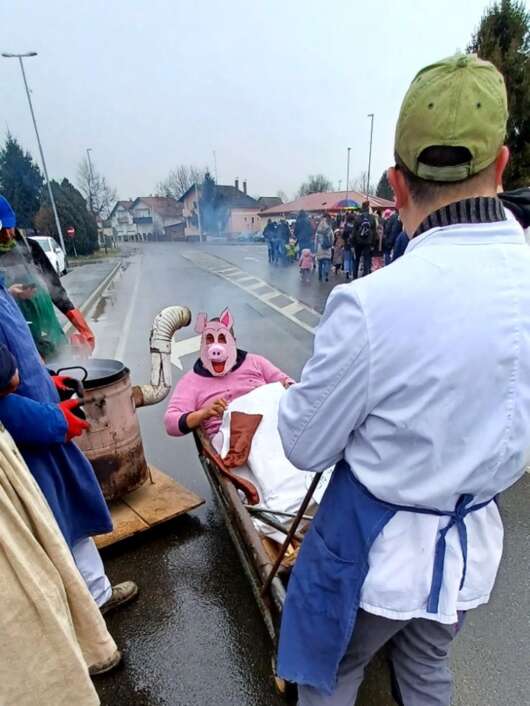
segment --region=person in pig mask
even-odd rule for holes
[[[233,330],[233,316],[227,308],[218,317],[208,320],[206,312],[198,314],[195,328],[196,332],[202,334],[200,357],[195,363],[192,371],[186,373],[178,382],[168,406],[164,420],[167,433],[173,436],[181,436],[200,426],[211,439],[219,430],[224,412],[231,401],[262,385],[279,381],[286,387],[294,383],[293,379],[276,367],[266,358],[237,348]]]

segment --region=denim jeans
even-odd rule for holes
[[[319,280],[326,279],[328,278],[331,266],[331,258],[322,258],[318,260],[318,276]]]

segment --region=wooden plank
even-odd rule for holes
[[[138,514],[149,526],[153,526],[195,509],[204,503],[204,499],[187,489],[171,478],[154,467],[150,466],[153,482],[148,481],[140,488],[124,497],[122,501]]]
[[[154,526],[197,508],[204,503],[204,499],[190,491],[156,468],[150,466],[153,483],[148,480],[142,487],[125,496],[120,500],[112,503],[110,507],[114,528],[113,532],[95,537],[95,541],[98,548],[106,547],[147,530]]]
[[[149,528],[149,525],[138,516],[130,507],[120,500],[113,503],[110,508],[113,522],[114,530],[110,533],[105,534],[94,537],[95,542],[98,548],[102,548],[113,544],[124,539],[132,536]]]

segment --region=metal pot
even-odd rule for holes
[[[84,398],[84,408],[90,427],[76,442],[90,461],[102,488],[104,496],[108,501],[117,499],[141,486],[148,478],[149,472],[144,453],[139,424],[133,400],[129,369],[119,361],[107,359],[90,359],[81,367],[63,368],[62,371],[82,380],[85,389]]]
[[[84,408],[90,427],[76,442],[90,461],[102,488],[104,496],[108,501],[117,499],[141,486],[148,478],[149,472],[144,453],[136,408],[154,404],[165,399],[171,388],[171,365],[170,361],[171,341],[177,330],[190,324],[191,314],[188,308],[173,305],[161,311],[155,318],[150,336],[151,368],[151,384],[131,387],[130,370],[120,361],[109,359],[91,359],[84,361],[83,366],[71,366],[60,370],[82,381],[84,386]]]

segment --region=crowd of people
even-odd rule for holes
[[[317,272],[318,280],[328,282],[331,271],[336,276],[342,274],[346,280],[356,279],[389,264],[403,254],[409,241],[403,230],[398,212],[388,208],[381,213],[373,212],[367,199],[359,210],[353,210],[333,216],[325,213],[318,217],[310,216],[302,209],[292,225],[284,218],[277,222],[269,220],[263,231],[268,250],[268,262],[274,265],[288,265],[297,261],[301,280],[306,283],[310,282],[313,270]]]

